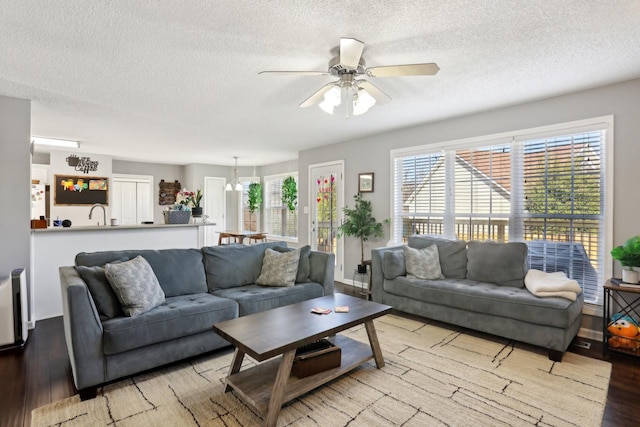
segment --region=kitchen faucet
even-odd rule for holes
[[[92,213],[94,209],[94,208],[98,207],[102,208],[103,212],[104,227],[105,225],[106,227],[106,212],[105,208],[102,204],[98,203],[92,205],[89,213],[89,219],[92,219]],[[98,224],[99,226],[99,222],[98,220]]]

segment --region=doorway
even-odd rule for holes
[[[309,223],[310,236],[309,240],[311,248],[318,251],[334,254],[336,262],[334,280],[342,281],[344,277],[343,263],[344,259],[344,250],[343,239],[337,239],[337,229],[342,221],[342,209],[344,205],[344,190],[343,183],[344,161],[327,162],[309,166],[310,224]]]
[[[226,200],[225,191],[226,179],[219,177],[204,177],[204,214],[208,217],[206,221],[214,223],[217,225],[204,227],[204,246],[210,246],[217,245],[220,231],[226,230]]]

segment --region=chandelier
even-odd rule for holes
[[[318,105],[322,110],[329,114],[333,114],[335,108],[339,106],[344,102],[347,109],[346,113],[347,119],[350,114],[359,115],[366,113],[376,102],[375,98],[365,89],[359,86],[359,80],[353,78],[353,74],[343,74],[340,80],[333,84],[333,86],[324,93],[324,100]]]
[[[237,163],[238,157],[234,156],[235,161],[234,174],[234,179],[233,181],[226,184],[225,189],[227,191],[239,191],[239,192],[243,191],[243,186],[241,182],[239,180],[237,168]]]

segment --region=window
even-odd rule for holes
[[[287,206],[282,203],[282,188],[283,182],[287,177],[292,176],[298,183],[298,172],[292,173],[269,176],[265,176],[264,197],[264,208],[265,230],[269,235],[279,238],[297,240],[298,234],[298,226],[297,205],[295,211],[290,211]]]
[[[392,230],[394,242],[404,242],[410,234],[433,234],[468,240],[524,241],[529,245],[529,267],[549,272],[562,271],[581,284],[587,302],[601,304],[602,292],[601,285],[610,272],[606,248],[611,247],[606,218],[605,190],[611,183],[611,173],[607,174],[605,159],[608,145],[607,130],[612,128],[612,118],[608,117],[563,125],[403,150],[392,151],[394,225]]]
[[[261,226],[260,215],[262,208],[253,213],[249,211],[248,197],[249,185],[255,182],[260,182],[260,177],[240,177],[239,180],[242,184],[243,188],[242,192],[242,196],[239,201],[240,205],[239,214],[239,223],[242,231],[261,231]]]

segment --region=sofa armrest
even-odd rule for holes
[[[324,295],[330,295],[334,294],[334,280],[335,258],[335,254],[315,251],[311,251],[309,259],[310,263],[310,280],[322,284],[324,291]]]
[[[103,328],[96,308],[87,286],[74,267],[59,267],[59,272],[62,296],[64,332],[76,389],[81,390],[105,382],[105,360],[102,345]]]
[[[377,248],[371,250],[372,255],[371,276],[372,296],[372,300],[376,302],[383,302],[382,296],[383,294],[383,290],[384,276],[382,267],[383,265],[384,253],[389,251],[402,250],[402,245],[397,246]]]

